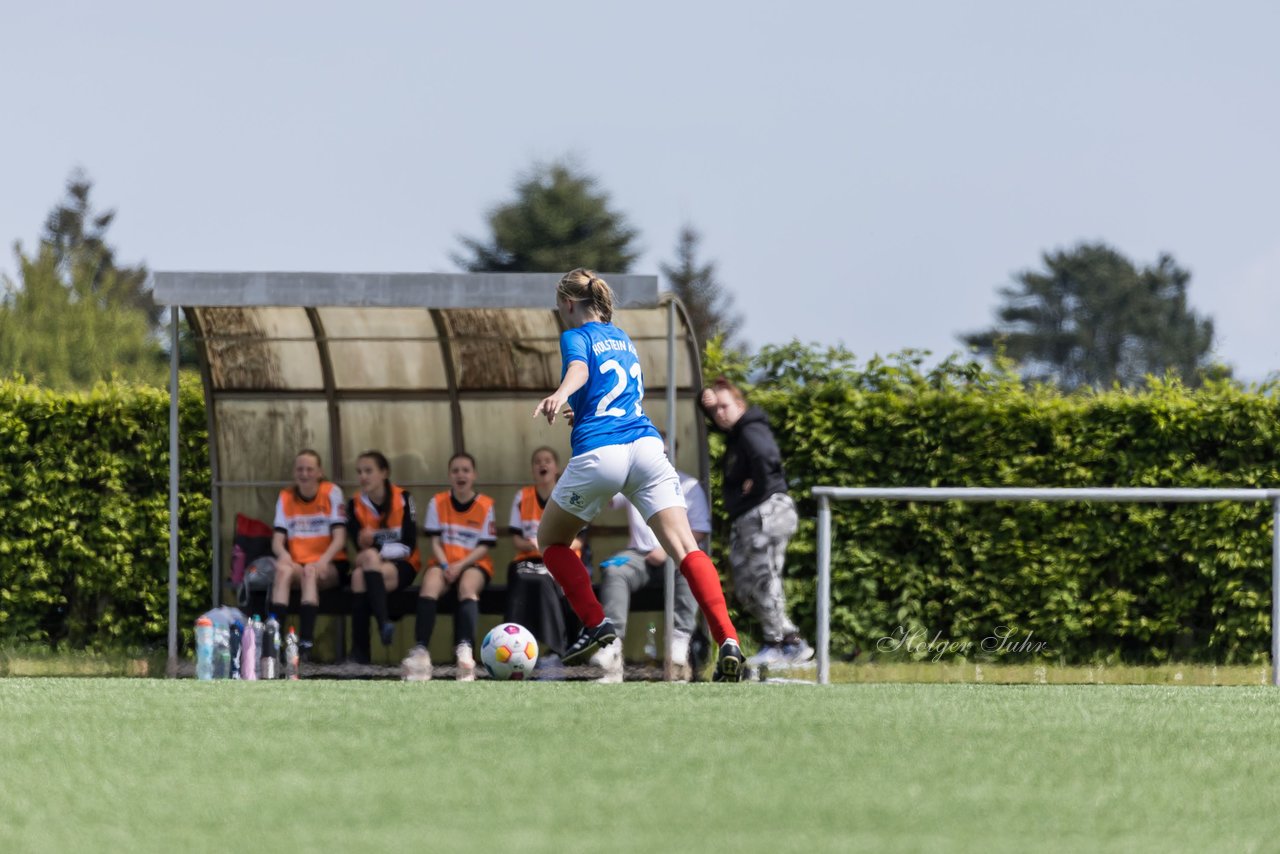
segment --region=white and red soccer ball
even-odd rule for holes
[[[535,637],[527,628],[515,623],[503,623],[492,629],[485,637],[481,646],[480,659],[490,677],[496,680],[523,680],[531,677],[538,659],[538,645]]]

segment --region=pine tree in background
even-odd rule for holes
[[[628,225],[624,216],[610,208],[608,194],[597,189],[597,180],[562,161],[547,165],[539,165],[517,181],[515,200],[492,209],[487,218],[492,234],[487,241],[464,237],[460,239],[468,254],[453,254],[453,261],[469,272],[564,272],[580,266],[603,272],[627,272],[639,254],[632,245],[638,233]]]
[[[1212,319],[1200,317],[1189,307],[1187,293],[1191,274],[1178,266],[1170,255],[1162,254],[1155,265],[1139,269],[1130,260],[1106,244],[1080,244],[1072,250],[1043,254],[1045,272],[1025,271],[1016,276],[1014,285],[1000,288],[1003,303],[996,312],[998,323],[994,328],[960,336],[962,341],[986,357],[1000,353],[1014,361],[1025,379],[1053,383],[1064,389],[1083,387],[1107,388],[1116,383],[1126,387],[1142,385],[1148,375],[1176,374],[1188,383],[1198,384],[1207,377],[1229,375],[1229,369],[1213,362],[1214,330]]]
[[[78,168],[68,177],[65,199],[48,214],[41,241],[52,249],[63,275],[68,277],[73,267],[84,266],[90,271],[89,287],[95,292],[102,291],[114,302],[131,305],[145,312],[152,328],[159,326],[162,311],[146,288],[147,270],[146,265],[128,266],[118,264],[114,249],[106,241],[106,233],[116,215],[115,209],[102,212],[94,211],[90,200],[92,181]]]
[[[41,384],[57,388],[84,388],[114,376],[127,381],[155,384],[164,383],[164,355],[156,332],[157,309],[144,287],[146,267],[118,267],[113,250],[104,240],[113,212],[95,216],[88,201],[91,184],[78,172],[68,184],[68,199],[50,214],[39,248],[29,256],[17,242],[13,247],[18,264],[18,280],[4,276],[0,296],[0,375],[18,374]]]
[[[733,311],[733,297],[716,278],[714,262],[699,263],[697,256],[701,235],[691,226],[687,225],[681,230],[676,249],[676,261],[674,265],[661,264],[660,269],[668,281],[671,289],[685,306],[700,348],[706,349],[707,343],[718,336],[723,336],[720,346],[729,351],[739,349],[740,343],[735,339],[742,322],[742,316]]]

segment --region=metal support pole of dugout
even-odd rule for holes
[[[666,403],[667,401],[666,441],[667,455],[673,466],[676,462],[676,381],[676,302],[669,299],[668,304]],[[669,555],[664,565],[664,627],[663,678],[667,681],[674,679],[673,650],[675,591],[675,562]]]
[[[951,501],[1106,501],[1126,503],[1193,503],[1270,501],[1272,508],[1272,574],[1271,646],[1272,686],[1280,686],[1280,489],[1166,488],[1026,488],[942,487],[870,488],[847,488],[816,486],[811,492],[818,501],[818,601],[817,652],[819,684],[829,684],[830,650],[830,607],[831,500],[873,500],[934,502]]]
[[[179,326],[178,315],[179,309],[176,305],[170,307],[170,384],[169,429],[169,507],[168,642],[166,674],[170,679],[177,676],[178,569],[179,525],[178,511],[179,501],[179,437],[178,433],[179,393]]]

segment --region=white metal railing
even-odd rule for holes
[[[817,636],[818,684],[828,684],[830,676],[831,552],[831,500],[864,501],[870,500],[938,502],[951,500],[975,502],[1000,501],[1093,501],[1133,503],[1193,503],[1270,501],[1272,505],[1273,535],[1272,542],[1272,637],[1271,642],[1272,684],[1280,686],[1280,567],[1280,489],[1154,488],[993,488],[971,487],[845,488],[818,485],[811,492],[818,501],[818,617]]]

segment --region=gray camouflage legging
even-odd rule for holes
[[[732,524],[730,542],[730,557],[735,598],[761,623],[765,643],[777,643],[798,629],[787,616],[782,585],[782,575],[787,544],[797,529],[798,519],[793,500],[784,493],[777,493],[739,517]]]

